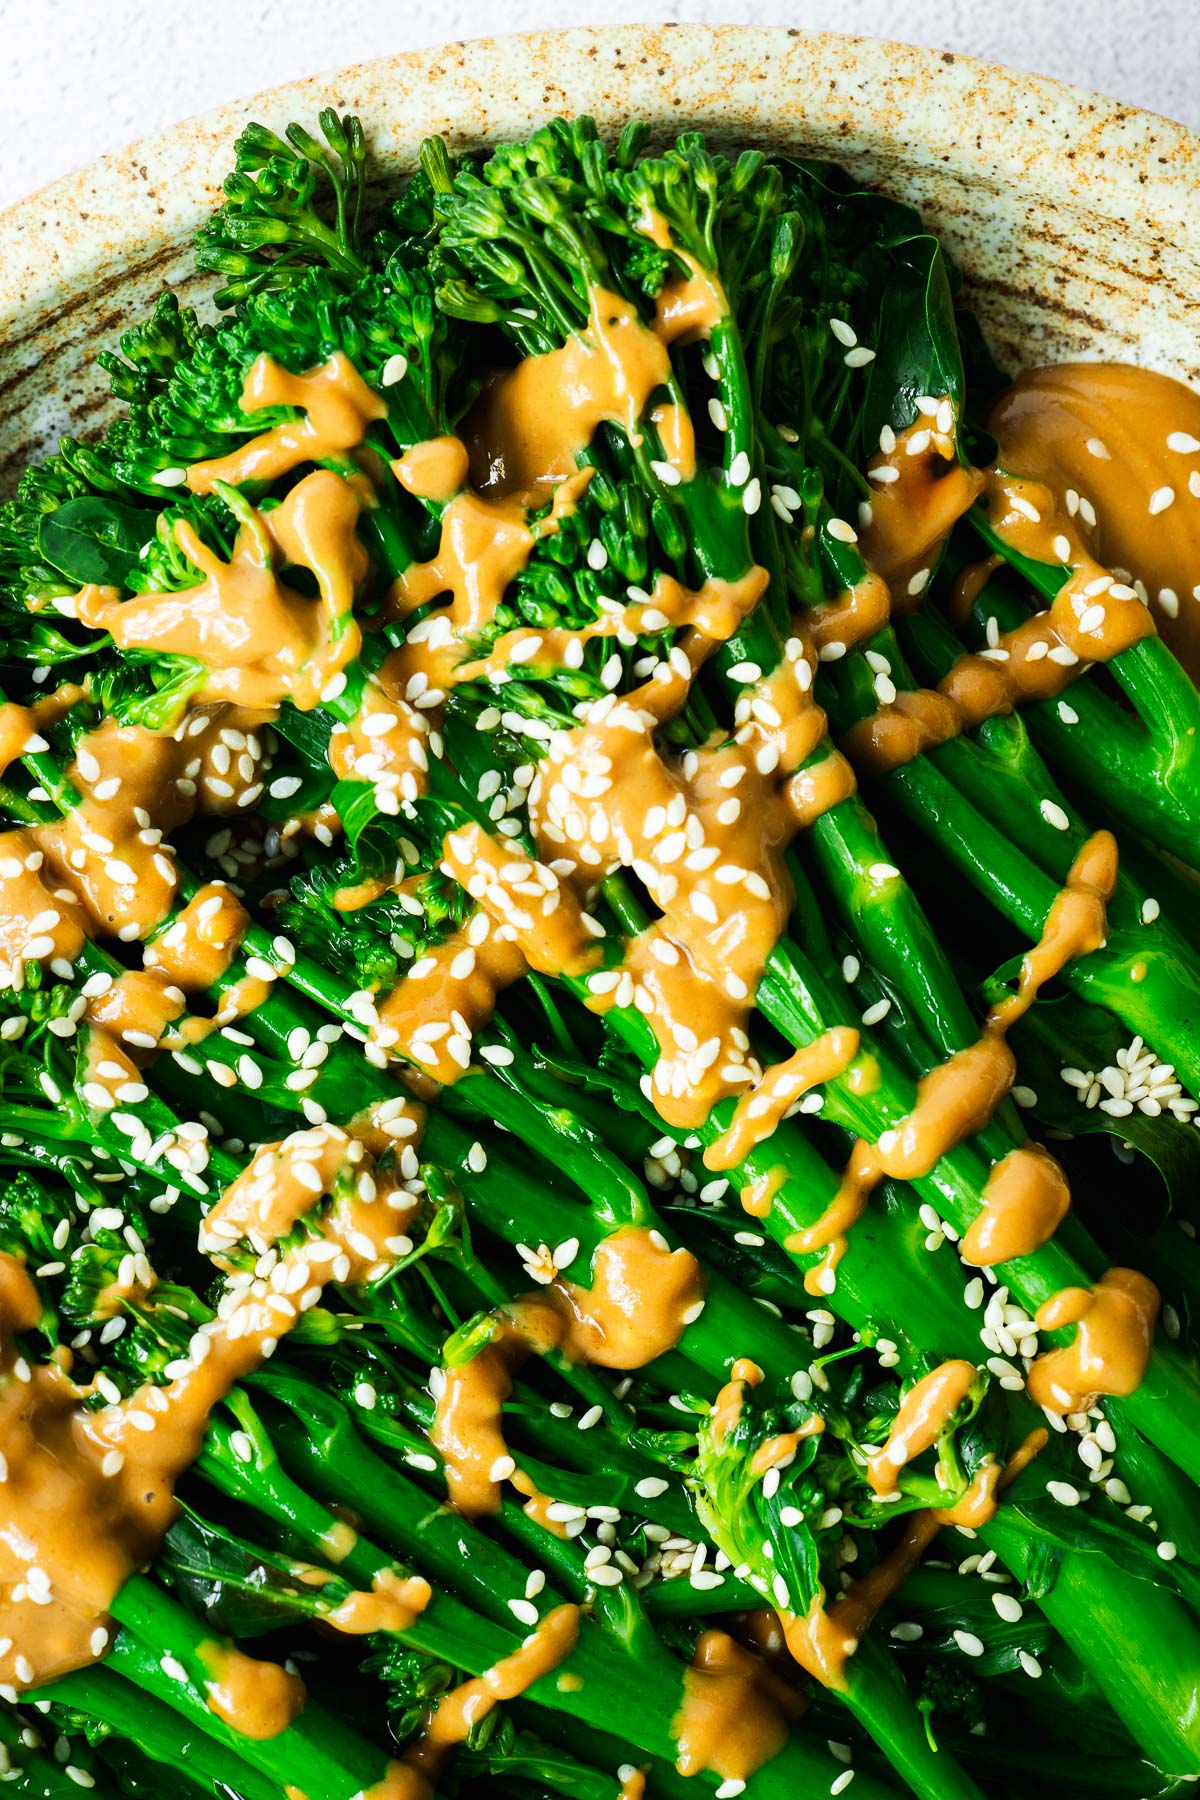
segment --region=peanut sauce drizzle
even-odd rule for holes
[[[196,463],[187,470],[187,484],[192,493],[212,493],[218,481],[236,487],[248,481],[270,481],[288,473],[303,461],[318,461],[350,452],[362,443],[368,423],[387,416],[387,404],[367,385],[346,355],[340,351],[321,366],[300,375],[290,373],[265,353],[257,358],[244,378],[240,404],[246,415],[279,406],[301,408],[304,417],[275,425],[224,457]]]
[[[978,1380],[974,1365],[959,1359],[942,1364],[917,1382],[904,1397],[887,1439],[881,1447],[868,1453],[868,1479],[874,1492],[880,1496],[896,1492],[900,1471],[937,1442]]]
[[[1090,1290],[1071,1286],[1061,1290],[1040,1306],[1034,1318],[1039,1330],[1056,1331],[1075,1323],[1075,1338],[1068,1346],[1046,1352],[1034,1361],[1026,1383],[1033,1401],[1058,1415],[1089,1410],[1099,1395],[1129,1396],[1141,1384],[1150,1354],[1160,1298],[1154,1283],[1135,1270],[1111,1267]]]
[[[590,442],[600,424],[610,421],[623,427],[633,443],[639,442],[638,424],[653,393],[671,382],[671,366],[667,347],[657,330],[646,326],[631,303],[600,287],[588,293],[589,321],[584,331],[572,334],[561,348],[526,358],[491,382],[467,423],[466,435],[474,484],[481,492],[498,495],[543,495],[574,472],[576,454]]]
[[[657,1231],[639,1226],[622,1226],[601,1240],[594,1253],[589,1289],[560,1276],[537,1292],[492,1315],[495,1329],[491,1340],[465,1363],[442,1368],[431,1440],[443,1458],[451,1501],[469,1517],[495,1512],[500,1508],[502,1482],[513,1477],[494,1473],[509,1459],[502,1426],[502,1405],[512,1392],[512,1374],[530,1355],[561,1351],[573,1361],[624,1371],[640,1368],[676,1346],[704,1303],[704,1278],[696,1259],[685,1249],[672,1250]],[[537,1516],[541,1496],[532,1493],[525,1511]]]
[[[1151,370],[1104,363],[1064,364],[1023,373],[995,406],[987,424],[1002,443],[1005,464],[1050,488],[1062,510],[1075,520],[1082,539],[1098,562],[1144,584],[1161,634],[1194,679],[1200,681],[1200,597],[1196,593],[1200,564],[1200,398],[1195,389]]]
[[[205,1688],[209,1710],[237,1733],[254,1740],[269,1740],[284,1731],[302,1711],[307,1697],[302,1678],[271,1662],[250,1657],[228,1641],[211,1640],[200,1647],[199,1659],[206,1672]]]
[[[566,1603],[549,1611],[520,1647],[480,1675],[462,1683],[438,1699],[422,1731],[405,1752],[405,1763],[431,1781],[436,1779],[452,1748],[465,1741],[473,1728],[492,1712],[498,1703],[520,1697],[538,1681],[560,1667],[574,1649],[579,1636],[580,1608]]]
[[[1131,581],[1140,569],[1178,614],[1180,590],[1194,600],[1175,635],[1194,659],[1200,639],[1200,614],[1187,573],[1200,545],[1200,453],[1171,455],[1165,402],[1169,394],[1177,418],[1200,415],[1200,402],[1190,390],[1144,370],[1114,369],[1113,397],[1127,385],[1139,422],[1142,454],[1131,465],[1088,450],[1065,429],[1070,410],[1094,406],[1113,418],[1102,374],[1095,379],[1096,395],[1082,399],[1092,382],[1090,365],[1023,376],[995,410],[990,424],[1000,439],[1000,465],[985,474],[953,463],[953,442],[919,419],[868,464],[877,486],[863,538],[864,556],[889,580],[898,609],[919,598],[954,521],[982,494],[991,524],[1009,548],[1035,561],[1063,567],[1066,580],[1049,605],[979,653],[961,656],[934,690],[909,690],[850,728],[842,745],[858,769],[875,776],[887,774],[922,752],[1019,705],[1058,694],[1090,664],[1106,662],[1156,631],[1154,621]],[[1170,533],[1158,534],[1159,518],[1150,511],[1151,483],[1165,473],[1189,484]],[[1086,524],[1095,511],[1071,482],[1110,468],[1104,499],[1107,536]],[[968,609],[995,565],[990,558],[960,575],[951,603],[952,615]],[[1162,433],[1157,465],[1145,454],[1151,421]],[[1096,557],[1120,549],[1116,576]],[[1169,484],[1154,488],[1155,494],[1176,494]],[[1200,443],[1183,430],[1177,441]]]
[[[1000,1490],[1014,1479],[1047,1443],[1048,1433],[1039,1427],[1001,1468],[991,1456],[984,1458],[963,1495],[952,1507],[924,1509],[910,1516],[896,1545],[867,1576],[855,1582],[829,1608],[820,1584],[803,1619],[778,1607],[774,1609],[790,1655],[824,1687],[845,1688],[845,1665],[883,1602],[900,1587],[944,1524],[979,1528],[995,1514]],[[868,1454],[868,1479],[878,1495],[894,1493],[901,1468],[937,1443],[978,1378],[973,1365],[959,1360],[940,1365],[906,1394],[886,1444]],[[749,1359],[737,1359],[711,1408],[707,1430],[718,1449],[741,1416],[746,1390],[762,1381],[762,1370]],[[824,1429],[824,1419],[815,1414],[797,1431],[763,1442],[750,1465],[757,1476],[790,1460],[802,1439]]]
[[[1107,933],[1106,905],[1116,886],[1118,851],[1112,833],[1100,830],[1083,845],[1049,911],[1040,938],[1023,957],[1016,991],[992,1008],[979,1039],[927,1073],[919,1082],[913,1111],[872,1144],[861,1138],[855,1145],[834,1199],[814,1224],[789,1236],[785,1246],[795,1254],[826,1253],[804,1276],[809,1293],[821,1293],[847,1246],[848,1232],[864,1210],[871,1192],[884,1176],[908,1181],[929,1173],[944,1154],[984,1128],[1013,1082],[1016,1064],[1005,1035],[1034,1002],[1041,988],[1071,961],[1102,946]],[[981,1198],[981,1209],[965,1235],[964,1258],[979,1265],[1033,1252],[1051,1237],[1069,1205],[1069,1190],[1059,1164],[1040,1146],[1024,1143],[992,1167]]]
[[[790,1725],[805,1709],[806,1699],[760,1657],[720,1629],[709,1629],[700,1633],[692,1663],[685,1673],[683,1701],[670,1726],[678,1748],[676,1768],[684,1777],[713,1772],[723,1780],[747,1780],[781,1751],[788,1741]]]
[[[706,1147],[702,1158],[707,1169],[718,1171],[738,1166],[761,1143],[770,1138],[781,1120],[802,1094],[845,1072],[858,1054],[859,1032],[849,1027],[833,1027],[789,1058],[769,1068],[754,1088],[739,1099],[725,1132]]]
[[[424,1578],[406,1575],[397,1569],[382,1569],[375,1575],[370,1590],[352,1592],[335,1608],[322,1616],[321,1623],[345,1635],[361,1636],[380,1631],[398,1634],[408,1631],[428,1606],[432,1598],[432,1588]],[[319,1585],[329,1580],[327,1572],[314,1569],[311,1573]]]
[[[790,773],[822,740],[825,716],[811,703],[811,652],[797,639],[793,655],[739,699],[734,737],[668,760],[654,744],[655,713],[635,704],[639,696],[598,701],[575,730],[554,734],[529,790],[530,816],[545,860],[567,863],[569,875],[592,886],[617,867],[629,867],[639,876],[663,916],[628,943],[623,965],[588,977],[588,1003],[596,1012],[632,1002],[648,1018],[660,1049],[652,1080],[657,1107],[672,1124],[699,1125],[719,1099],[755,1083],[762,1073],[749,1051],[748,1025],[759,980],[789,914],[793,895],[784,856],[794,832],[827,795],[806,778]]]
[[[352,484],[329,470],[317,470],[302,479],[278,507],[254,514],[239,529],[229,563],[207,547],[187,520],[176,521],[175,541],[204,577],[199,585],[176,592],[149,592],[122,601],[113,589],[85,586],[75,598],[75,613],[84,624],[108,633],[119,649],[175,654],[196,659],[208,670],[202,691],[206,699],[234,701],[270,715],[287,697],[299,710],[311,710],[359,653],[362,631],[351,612],[356,588],[368,569],[367,555],[356,534],[361,501]],[[313,601],[288,588],[278,575],[279,564],[307,568],[316,579],[319,597]]]
[[[147,938],[169,916],[178,888],[178,872],[164,834],[201,812],[222,813],[251,805],[261,792],[261,745],[241,727],[248,721],[234,709],[220,706],[196,711],[173,735],[159,734],[139,726],[121,726],[111,717],[80,739],[66,775],[80,799],[60,820],[0,832],[0,977],[9,988],[17,983],[20,963],[35,962],[61,975],[92,936],[116,936],[127,942]],[[250,776],[229,781],[231,753],[222,735],[232,732],[245,745],[253,741],[255,752],[241,751]]]

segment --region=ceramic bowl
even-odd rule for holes
[[[252,117],[280,129],[292,117],[312,123],[326,103],[363,116],[377,178],[391,179],[412,168],[422,137],[436,132],[465,147],[522,134],[553,113],[589,113],[614,136],[630,114],[648,119],[660,141],[695,126],[727,146],[753,145],[836,157],[864,179],[918,206],[962,264],[970,295],[1000,358],[1013,365],[1077,356],[1134,359],[1187,379],[1200,380],[1200,282],[1192,228],[1200,175],[1200,137],[1160,117],[1047,80],[947,53],[846,36],[735,26],[617,26],[473,41],[379,60],[293,83],[190,120],[71,174],[0,215],[0,490],[61,431],[84,435],[101,425],[109,405],[106,381],[93,358],[169,284],[190,302],[203,301],[212,280],[193,274],[189,246],[195,228],[217,202],[237,131]]]

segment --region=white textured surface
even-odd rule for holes
[[[768,24],[876,35],[962,52],[1059,77],[1200,127],[1200,56],[1197,52],[1195,0],[715,0],[442,0],[353,0],[345,7],[323,0],[0,0],[0,120],[0,207],[97,156],[192,113],[287,80],[381,55],[445,41],[539,27],[661,20]]]

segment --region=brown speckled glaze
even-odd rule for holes
[[[752,144],[837,158],[865,179],[918,206],[963,264],[971,297],[1000,357],[1014,366],[1073,356],[1117,356],[1200,381],[1200,275],[1193,221],[1200,184],[1200,138],[1168,120],[1054,82],[962,57],[872,40],[749,27],[619,26],[475,41],[389,58],[294,83],[188,121],[57,182],[0,215],[0,492],[28,458],[63,431],[86,435],[107,415],[107,383],[92,359],[168,285],[197,302],[213,285],[191,271],[189,243],[197,224],[216,203],[237,132],[252,117],[280,129],[293,116],[312,123],[325,103],[362,114],[378,171],[400,175],[412,167],[421,138],[436,131],[462,147],[523,134],[551,113],[589,113],[614,133],[631,113],[649,119],[660,139],[694,126],[726,145]]]

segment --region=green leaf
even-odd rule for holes
[[[94,496],[84,496],[68,501],[42,519],[39,529],[39,549],[42,556],[66,578],[81,585],[88,584],[127,587],[129,574],[139,561],[142,547],[154,533],[154,514],[149,510]]]
[[[332,791],[331,799],[344,828],[346,844],[350,851],[360,855],[360,839],[373,821],[381,816],[375,800],[375,788],[372,783],[344,780],[337,782]]]
[[[950,397],[957,411],[962,405],[965,381],[948,267],[937,239],[925,234],[884,243],[863,258],[868,280],[881,291],[874,340],[875,360],[870,364],[862,418],[863,444],[873,448],[885,423],[900,431],[916,419],[918,396]]]

